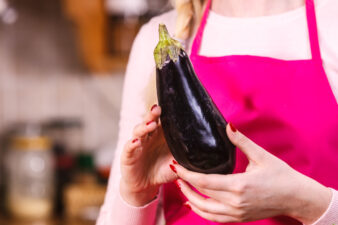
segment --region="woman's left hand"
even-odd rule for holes
[[[234,128],[232,130],[228,124],[227,129],[227,134],[231,141],[247,156],[249,163],[244,173],[224,175],[212,174],[203,174],[189,171],[176,163],[172,166],[180,178],[177,183],[183,193],[189,199],[185,204],[202,217],[209,220],[222,223],[233,222],[245,222],[258,220],[280,215],[286,215],[298,220],[305,224],[310,224],[316,221],[326,210],[330,203],[332,194],[330,189],[320,184],[314,180],[296,171],[284,162],[268,152],[256,144]],[[195,192],[187,183],[194,187],[201,193],[210,197],[206,198]]]

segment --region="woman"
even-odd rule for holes
[[[338,165],[336,161],[338,150],[338,108],[336,99],[338,95],[338,2],[334,0],[317,0],[315,6],[312,0],[289,0],[254,0],[248,1],[228,0],[198,1],[178,0],[175,10],[155,18],[142,28],[134,43],[127,70],[121,116],[119,143],[105,202],[98,220],[98,225],[123,224],[133,225],[138,224],[219,224],[223,223],[258,224],[310,224],[325,225],[338,223],[338,181],[337,177]],[[165,143],[159,122],[161,108],[155,105],[150,109],[143,106],[149,101],[144,98],[146,90],[155,93],[151,74],[153,69],[152,50],[156,44],[157,27],[159,23],[166,23],[171,32],[176,20],[175,34],[191,51],[190,56],[199,78],[224,116],[232,125],[227,127],[227,133],[231,141],[238,147],[235,173],[230,175],[205,175],[186,170],[174,161]],[[209,197],[205,198],[196,193],[194,189]],[[318,19],[318,36],[316,14]]]

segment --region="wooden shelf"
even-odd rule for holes
[[[138,20],[126,22],[113,19],[108,16],[104,6],[104,0],[63,0],[63,10],[68,19],[74,24],[73,29],[77,45],[78,52],[89,70],[94,74],[107,74],[124,71],[126,66],[129,52],[133,41],[141,25]]]

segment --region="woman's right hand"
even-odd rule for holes
[[[173,159],[165,140],[163,134],[159,119],[161,112],[161,107],[154,105],[143,122],[134,127],[133,138],[127,142],[123,150],[121,158],[121,171],[120,192],[123,199],[130,204],[134,206],[142,206],[153,200],[156,196],[159,190],[160,185],[166,183],[170,182],[176,179],[177,175],[171,171],[168,165]]]

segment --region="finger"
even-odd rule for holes
[[[237,196],[234,196],[234,192],[214,190],[203,188],[199,188],[192,185],[193,187],[197,189],[197,191],[204,195],[209,197],[213,199],[222,200],[222,202],[225,202],[230,203],[234,201],[233,199]]]
[[[204,212],[218,214],[225,214],[229,211],[231,211],[231,207],[224,204],[211,198],[205,198],[190,188],[190,187],[187,183],[182,180],[178,179],[177,182],[182,192],[195,207]]]
[[[122,163],[126,165],[127,164],[132,164],[136,161],[133,160],[138,160],[138,155],[141,151],[141,142],[140,140],[136,138],[137,139],[129,140],[126,144],[122,156]]]
[[[170,165],[176,169],[176,172],[181,179],[186,181],[193,185],[193,186],[197,188],[214,190],[225,191],[236,191],[237,184],[240,182],[240,174],[230,174],[226,175],[214,174],[207,174],[199,173],[191,171],[188,170],[178,164]]]
[[[236,146],[246,155],[248,159],[257,163],[260,162],[270,156],[271,154],[259,146],[240,132],[231,124],[229,123],[226,128],[227,134],[231,142]]]
[[[133,132],[133,136],[136,138],[141,138],[141,139],[146,137],[146,135],[150,133],[155,131],[156,130],[158,126],[156,122],[157,121],[150,121],[146,123],[144,122],[142,123],[137,125],[134,129]]]
[[[161,107],[156,104],[154,104],[151,108],[147,115],[146,114],[145,121],[146,123],[150,121],[154,121],[158,122],[159,118],[161,114]]]
[[[231,216],[225,215],[217,214],[206,212],[201,210],[193,204],[189,203],[191,202],[186,202],[188,203],[185,203],[185,206],[189,208],[197,214],[203,218],[207,220],[215,222],[222,223],[238,222],[237,219]]]

